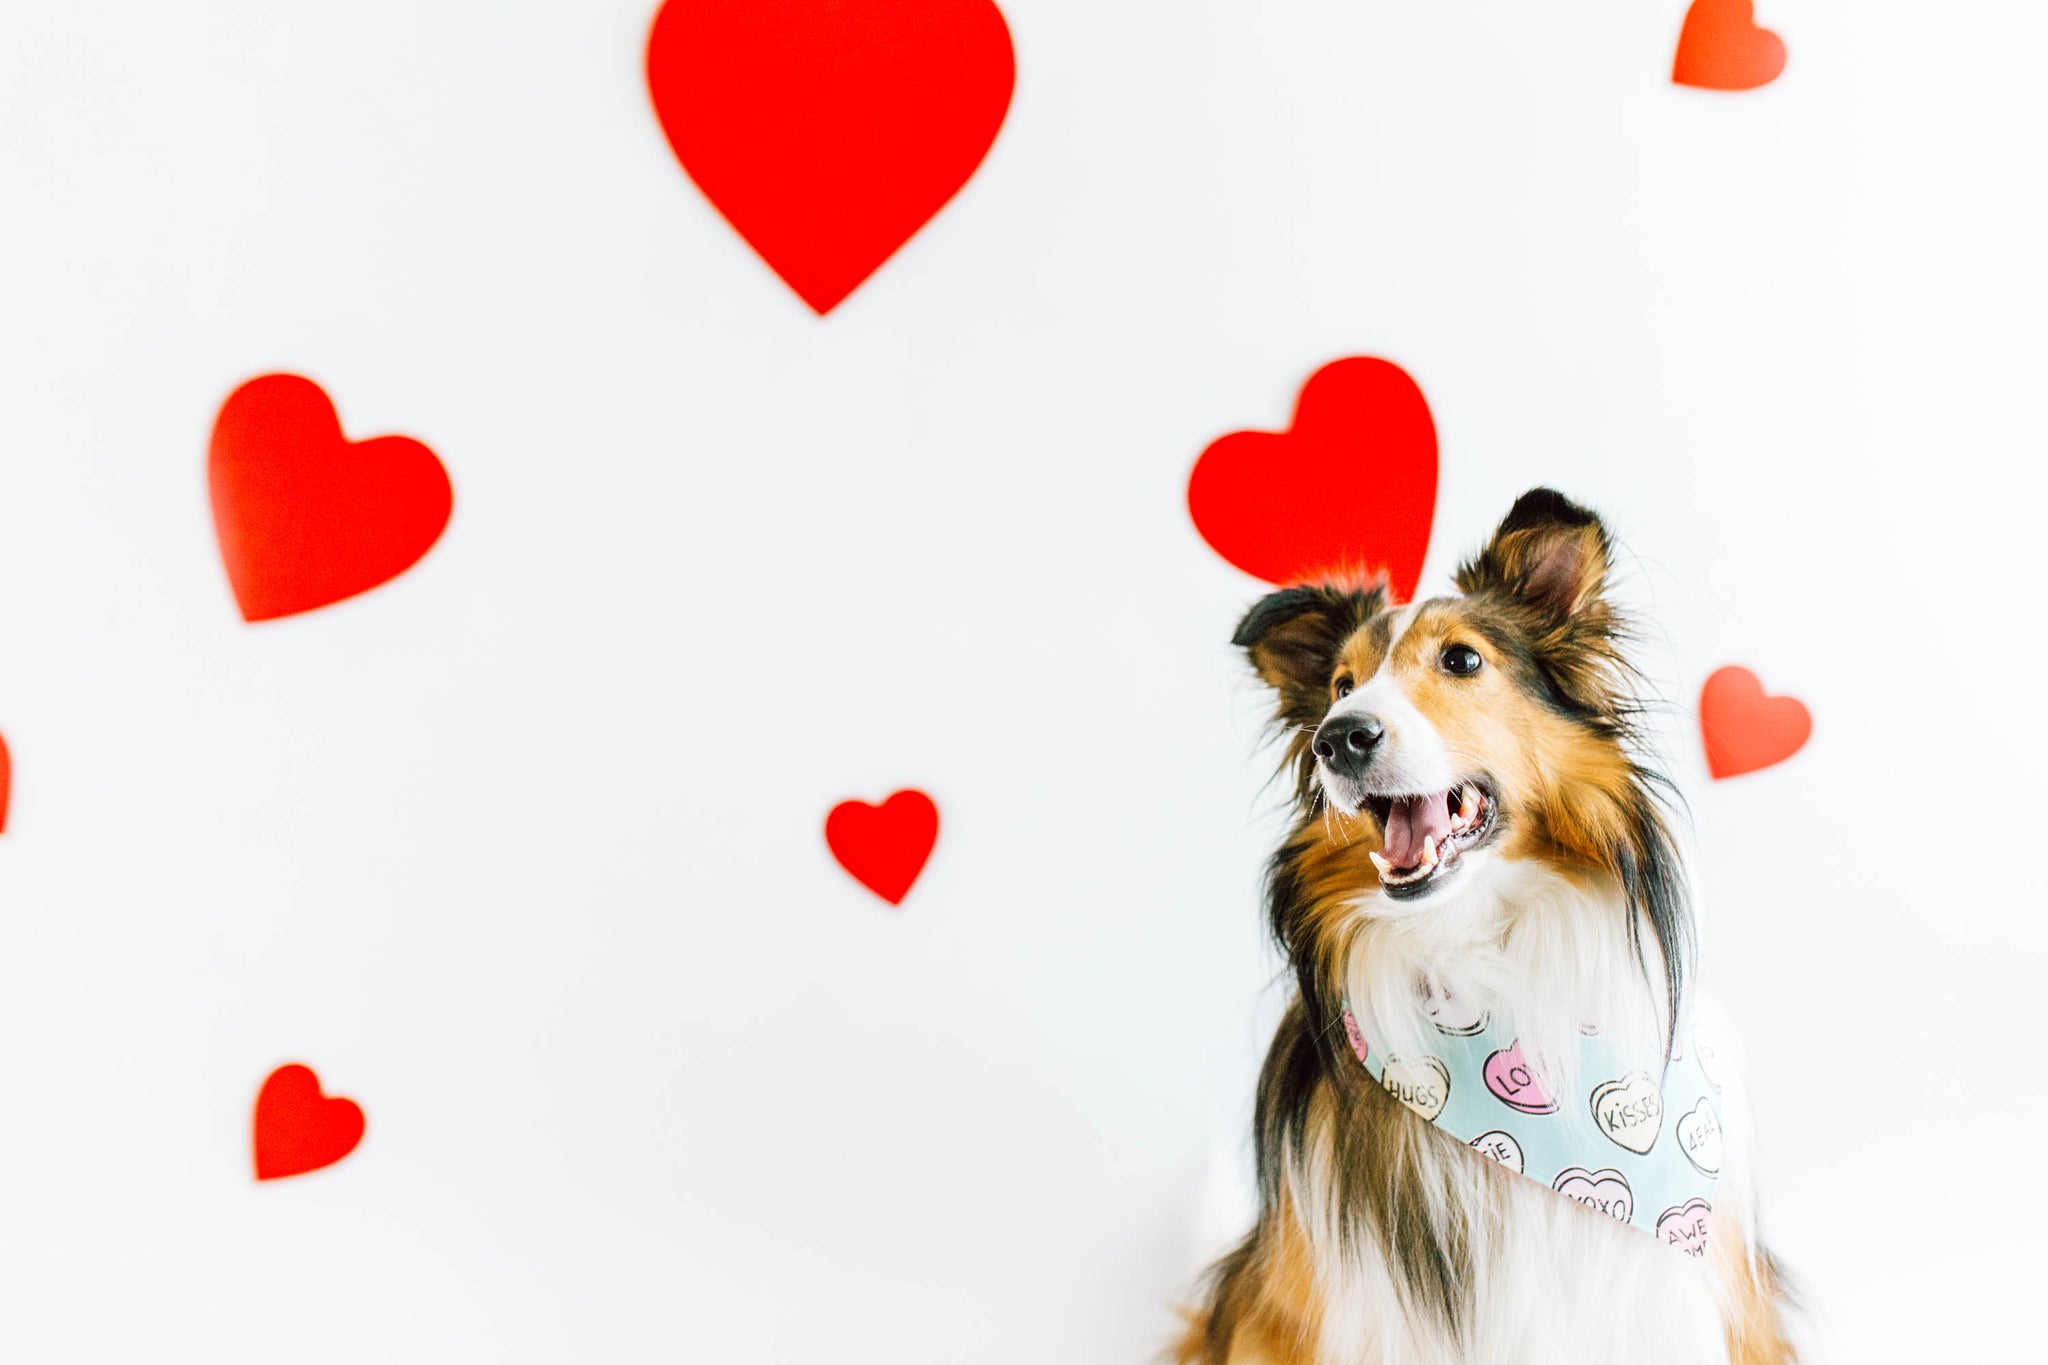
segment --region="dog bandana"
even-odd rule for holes
[[[1723,1078],[1711,1044],[1683,1007],[1669,1060],[1650,1052],[1633,1056],[1589,1027],[1582,1030],[1578,1060],[1581,1094],[1554,1093],[1491,1014],[1435,994],[1427,1002],[1434,1033],[1426,1053],[1394,1056],[1365,1034],[1349,1009],[1342,1019],[1353,1049],[1374,1079],[1415,1113],[1502,1165],[1698,1258],[1705,1250],[1711,1201],[1723,1154],[1722,1128],[1715,1101]]]

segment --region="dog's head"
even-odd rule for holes
[[[1458,594],[1397,606],[1381,586],[1334,583],[1286,588],[1254,605],[1235,633],[1260,677],[1276,690],[1302,813],[1296,840],[1324,840],[1328,859],[1351,869],[1379,915],[1422,913],[1497,862],[1540,858],[1565,870],[1614,872],[1630,900],[1659,918],[1643,880],[1670,852],[1655,802],[1658,780],[1633,757],[1635,703],[1623,624],[1607,597],[1611,542],[1597,515],[1541,487],[1521,496],[1486,546],[1457,571]]]

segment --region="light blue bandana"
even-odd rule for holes
[[[1577,1062],[1582,1094],[1553,1094],[1491,1013],[1439,995],[1428,1001],[1434,1035],[1425,1054],[1392,1057],[1378,1041],[1367,1037],[1348,1009],[1343,1021],[1353,1049],[1375,1080],[1421,1117],[1502,1165],[1698,1258],[1705,1252],[1711,1203],[1724,1145],[1717,1104],[1721,1078],[1710,1040],[1694,1027],[1689,1007],[1681,1007],[1672,1058],[1665,1062],[1654,1047],[1636,1056],[1589,1028],[1582,1031]]]

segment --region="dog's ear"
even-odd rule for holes
[[[1233,644],[1244,649],[1255,672],[1278,693],[1281,721],[1312,725],[1327,710],[1330,684],[1342,644],[1363,624],[1382,610],[1387,597],[1383,583],[1360,588],[1331,584],[1291,587],[1272,593],[1254,605],[1241,620],[1233,636]]]
[[[1459,568],[1455,582],[1462,593],[1500,595],[1530,610],[1544,627],[1559,627],[1602,606],[1609,565],[1610,539],[1598,516],[1551,489],[1538,487],[1520,496],[1484,550]]]

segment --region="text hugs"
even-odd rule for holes
[[[1447,1103],[1450,1091],[1450,1076],[1443,1062],[1433,1056],[1424,1055],[1418,1058],[1389,1057],[1380,1078],[1384,1088],[1425,1120],[1434,1122]]]

